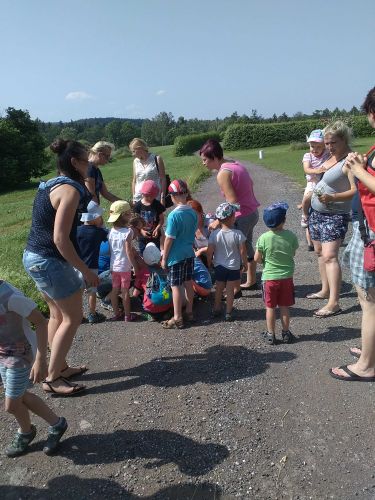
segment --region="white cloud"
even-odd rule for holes
[[[94,98],[93,96],[84,91],[72,91],[74,92],[70,92],[65,96],[65,100],[80,101],[81,101]]]
[[[165,94],[166,92],[166,90],[160,89],[162,90],[158,90],[156,93],[157,96],[160,96]]]

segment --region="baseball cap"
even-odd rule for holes
[[[117,221],[121,214],[125,212],[129,212],[130,210],[130,206],[128,202],[122,200],[118,200],[111,204],[110,209],[110,216],[108,220],[108,222],[113,222]]]
[[[286,213],[289,207],[286,202],[276,202],[269,206],[264,209],[263,216],[263,220],[266,226],[270,228],[274,228],[280,225],[285,219]]]
[[[151,266],[152,265],[157,264],[160,262],[161,258],[161,253],[158,247],[153,242],[149,242],[146,246],[143,253],[143,259],[146,264]]]
[[[104,209],[94,201],[90,201],[87,206],[87,212],[81,214],[81,216],[80,220],[83,222],[89,222],[94,220],[102,216],[104,212]]]
[[[140,190],[140,193],[146,195],[153,196],[151,197],[155,197],[157,196],[159,192],[159,188],[156,183],[152,180],[147,180],[142,183]]]
[[[324,141],[323,131],[320,129],[315,129],[317,130],[313,130],[308,137],[307,136],[306,142],[314,142],[323,143]]]
[[[238,209],[239,211],[239,206],[228,202],[224,202],[217,207],[215,214],[217,219],[219,220],[223,220],[229,217],[234,214]]]
[[[181,194],[186,194],[188,191],[187,183],[181,179],[172,180],[168,188],[168,192],[172,195]]]

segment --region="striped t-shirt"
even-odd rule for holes
[[[321,167],[324,162],[328,159],[330,155],[328,151],[326,150],[325,150],[322,155],[318,157],[313,155],[311,152],[305,153],[302,160],[302,163],[307,162],[309,162],[311,168],[315,169]],[[309,182],[315,182],[315,183],[319,182],[320,178],[321,178],[321,174],[306,174],[306,180]]]

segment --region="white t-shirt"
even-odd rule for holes
[[[112,228],[108,236],[108,238],[110,249],[110,267],[111,271],[120,272],[127,272],[131,271],[131,264],[126,253],[125,244],[126,241],[131,241],[133,238],[133,233],[132,229],[128,228]]]
[[[214,246],[214,266],[222,266],[228,269],[237,270],[241,269],[241,260],[240,247],[246,240],[245,235],[238,229],[225,230],[221,229],[216,229],[209,235],[209,245]]]

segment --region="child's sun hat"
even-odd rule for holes
[[[143,253],[143,259],[146,264],[151,266],[159,263],[161,259],[161,253],[158,247],[153,242],[149,242],[146,246]]]
[[[126,201],[120,200],[118,200],[111,204],[110,209],[110,216],[108,220],[108,222],[115,222],[118,220],[122,213],[129,212],[130,212],[131,209],[129,203]]]
[[[240,209],[239,205],[230,203],[228,202],[224,202],[218,206],[215,212],[216,217],[218,220],[222,220],[226,219],[231,216],[237,211]]]
[[[102,216],[104,212],[104,209],[94,201],[90,201],[87,206],[87,212],[81,214],[81,219],[80,217],[81,222],[90,222]]]
[[[310,143],[311,142],[323,143],[324,142],[324,138],[323,131],[320,129],[316,129],[312,131],[308,137],[306,135],[306,142]]]
[[[285,221],[286,213],[289,207],[286,202],[276,202],[269,206],[264,209],[263,214],[263,220],[265,224],[268,228],[275,228]]]
[[[187,184],[186,182],[180,179],[177,179],[172,181],[168,187],[168,192],[172,195],[184,194],[188,193],[188,189]]]
[[[140,190],[140,193],[146,195],[151,196],[155,198],[158,194],[159,192],[159,188],[156,183],[152,180],[147,180],[142,183]]]

